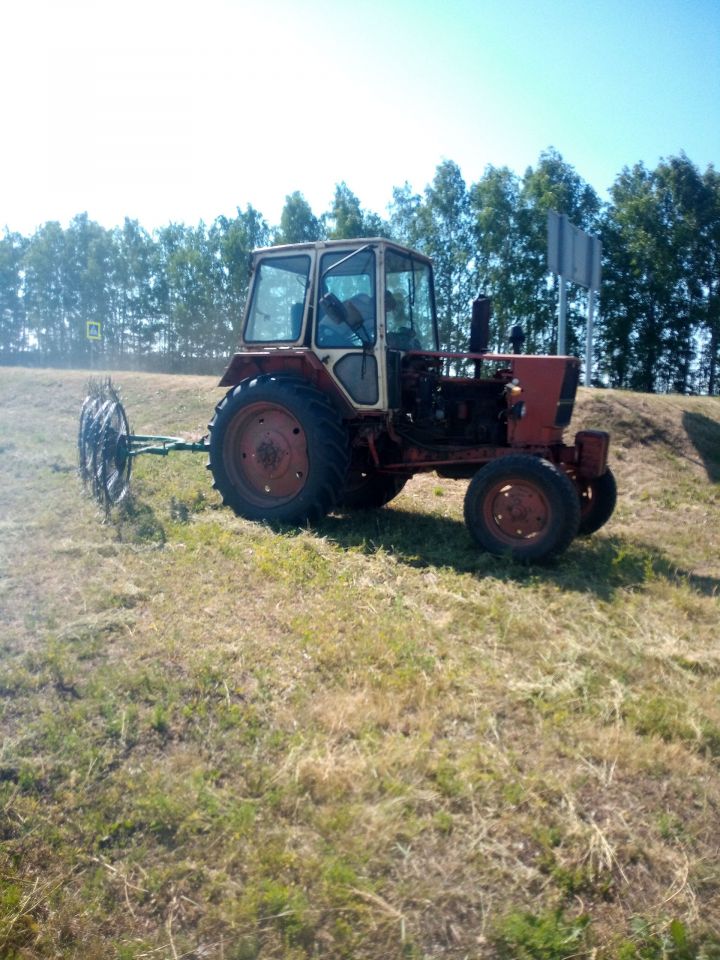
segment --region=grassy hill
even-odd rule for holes
[[[330,517],[314,529],[278,532],[239,519],[219,504],[200,454],[138,460],[131,506],[106,523],[81,489],[75,473],[75,438],[86,373],[1,369],[0,392],[0,957],[112,958],[504,958],[653,960],[720,957],[720,400],[582,391],[573,425],[610,429],[620,500],[613,520],[590,540],[578,540],[554,566],[526,569],[477,553],[462,523],[463,482],[416,477],[390,506],[371,514]],[[212,378],[118,374],[134,431],[200,436],[221,393]]]

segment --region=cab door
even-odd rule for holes
[[[379,273],[375,247],[366,246],[327,250],[321,253],[318,264],[317,305],[313,335],[313,343],[317,354],[326,366],[342,391],[347,395],[353,406],[365,409],[382,409],[385,402],[379,374],[378,351],[379,314],[378,307],[378,281]]]

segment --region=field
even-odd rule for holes
[[[416,477],[394,503],[376,513],[331,516],[313,529],[275,530],[241,520],[220,505],[200,454],[141,459],[135,466],[133,501],[107,523],[81,488],[75,471],[77,418],[87,376],[84,372],[1,369],[0,394],[0,957],[243,960],[255,958],[420,958],[650,960],[720,958],[720,399],[582,391],[573,425],[610,429],[620,502],[611,523],[548,567],[525,568],[478,553],[462,525],[463,482]],[[221,394],[213,378],[123,374],[117,376],[135,431],[200,437]]]

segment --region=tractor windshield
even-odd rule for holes
[[[306,254],[283,257],[269,257],[260,261],[257,267],[245,330],[245,340],[249,342],[295,342],[300,338],[308,285],[310,259]]]
[[[436,351],[438,347],[432,276],[430,265],[407,254],[389,249],[385,259],[385,291],[386,332],[388,346],[395,349]]]

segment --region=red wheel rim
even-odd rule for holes
[[[549,528],[551,513],[550,503],[540,488],[522,479],[505,478],[490,488],[483,502],[483,517],[487,527],[492,531],[494,535],[508,544],[516,546],[518,542],[535,541],[544,536]]]
[[[306,435],[299,421],[284,407],[269,403],[255,403],[241,410],[228,426],[223,443],[223,456],[225,468],[231,482],[242,491],[246,498],[257,505],[273,505],[289,501],[303,489],[307,481],[309,467]]]

